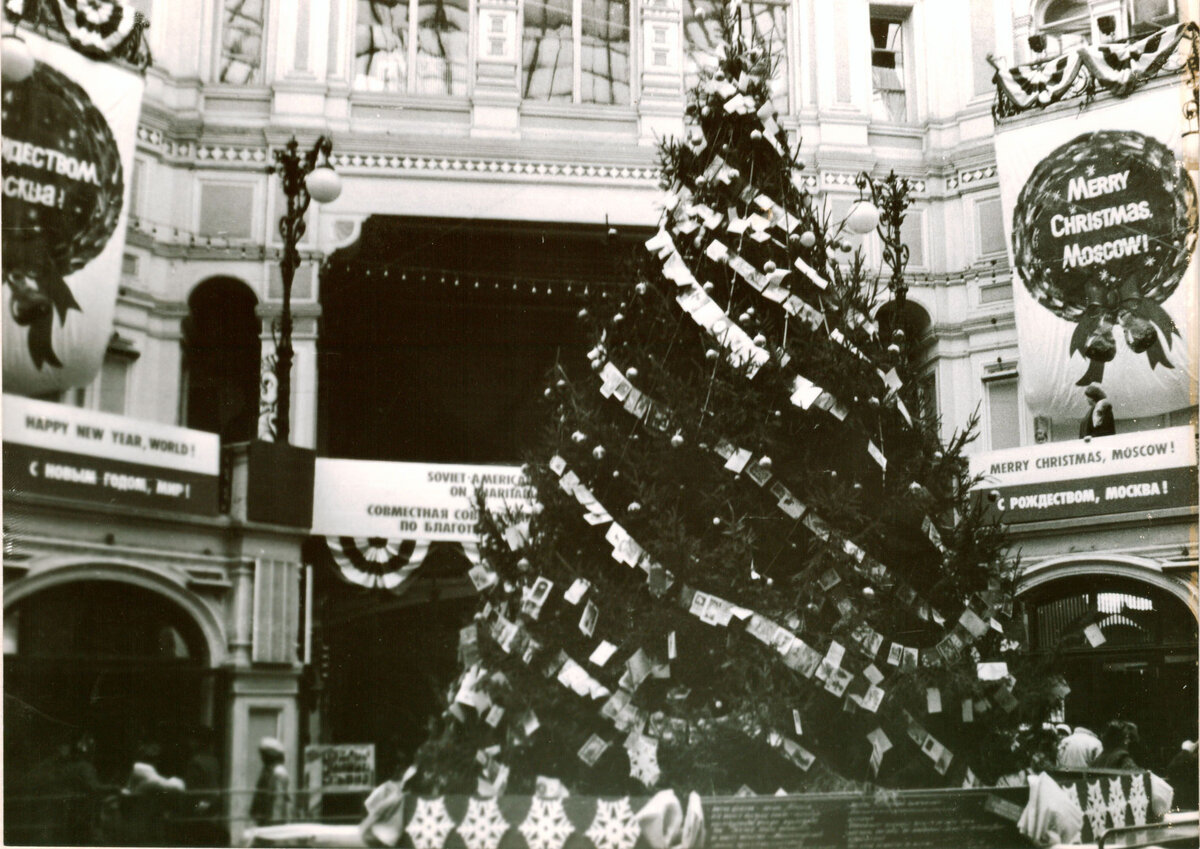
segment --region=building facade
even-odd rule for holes
[[[6,769],[25,769],[43,754],[19,743],[31,729],[95,724],[110,681],[115,704],[140,705],[136,720],[105,719],[102,765],[115,780],[139,738],[197,722],[217,729],[226,787],[252,788],[257,771],[255,741],[266,735],[284,740],[293,781],[301,781],[305,744],[373,742],[381,781],[410,754],[453,666],[456,633],[470,605],[464,558],[454,546],[431,546],[416,583],[403,595],[364,591],[332,576],[338,553],[312,535],[303,515],[254,512],[250,491],[288,488],[242,444],[271,435],[259,401],[271,399],[275,333],[282,297],[278,221],[285,206],[272,155],[294,135],[305,146],[327,134],[344,188],[336,202],[310,208],[292,295],[295,330],[291,443],[328,458],[436,463],[516,464],[523,436],[536,426],[542,374],[557,358],[584,350],[573,320],[580,292],[616,287],[630,271],[618,258],[659,220],[656,142],[682,132],[686,86],[712,39],[712,5],[692,0],[140,0],[155,61],[148,74],[128,195],[129,223],[114,330],[96,380],[48,400],[80,410],[219,435],[223,502],[213,516],[129,507],[58,495],[5,494]],[[775,80],[781,124],[802,140],[803,183],[839,217],[857,200],[856,175],[894,172],[911,180],[913,202],[905,222],[911,302],[925,331],[915,353],[923,397],[950,434],[979,412],[978,452],[1008,451],[1076,439],[1075,423],[1041,419],[1026,404],[1021,377],[1039,366],[1020,359],[995,143],[993,56],[1015,65],[1093,42],[1132,36],[1186,19],[1184,0],[837,0],[743,0],[743,32],[760,34],[778,55]],[[1195,736],[1196,501],[1165,510],[1031,521],[1015,526],[1028,596],[1044,623],[1077,607],[1137,609],[1155,620],[1112,656],[1078,652],[1065,714],[1094,724],[1101,712],[1075,706],[1134,678],[1147,694],[1180,692],[1190,718],[1160,736]],[[1195,395],[1190,404],[1158,416],[1118,420],[1118,434],[1195,425]],[[99,659],[82,647],[96,622],[113,631],[112,650]],[[246,823],[250,795],[233,793],[228,812],[236,832]],[[59,682],[47,670],[68,656],[77,665]],[[878,239],[860,242],[872,266],[881,265]],[[108,622],[115,598],[130,609],[129,621]],[[74,642],[51,637],[68,620],[79,633]]]

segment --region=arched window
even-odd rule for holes
[[[224,443],[250,441],[256,434],[258,413],[261,351],[260,322],[255,313],[257,298],[246,284],[232,278],[214,278],[199,284],[188,300],[189,314],[183,325],[184,395],[184,424],[188,427],[219,434]]]
[[[1091,29],[1091,16],[1087,0],[1051,0],[1044,4],[1038,17],[1039,31],[1047,37],[1047,54],[1053,56],[1072,50],[1088,42]]]

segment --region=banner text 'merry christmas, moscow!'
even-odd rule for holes
[[[1050,220],[1050,230],[1054,237],[1061,238],[1150,219],[1154,216],[1147,200],[1109,206],[1098,210],[1067,215],[1055,213]],[[1077,242],[1064,245],[1062,263],[1064,268],[1092,265],[1147,252],[1149,248],[1149,237],[1145,234],[1136,234],[1094,245],[1081,245]],[[1126,171],[1090,178],[1079,176],[1069,180],[1067,190],[1067,202],[1071,203],[1083,199],[1091,199],[1126,190],[1130,171]]]

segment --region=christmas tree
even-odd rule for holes
[[[906,363],[911,334],[897,318],[882,328],[873,318],[881,286],[809,189],[798,144],[776,123],[770,89],[772,62],[768,46],[744,42],[733,14],[714,22],[726,45],[688,97],[688,137],[661,145],[664,213],[639,280],[617,298],[597,298],[579,313],[596,339],[581,379],[562,367],[549,380],[548,433],[526,468],[537,497],[531,515],[502,510],[485,515],[484,562],[471,572],[481,597],[475,621],[460,634],[461,675],[449,694],[449,709],[418,758],[426,792],[530,793],[538,776],[555,777],[577,792],[604,794],[668,787],[710,794],[845,789],[870,781],[889,786],[958,786],[989,782],[1010,767],[1013,730],[1051,700],[1044,678],[1015,675],[1019,644],[1002,531],[973,498],[963,452],[970,430],[941,443],[933,416],[920,416]],[[899,292],[906,249],[893,240],[885,248]],[[893,233],[906,204],[903,182],[891,177]],[[857,214],[873,229],[877,216],[866,204]]]

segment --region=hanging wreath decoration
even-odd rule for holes
[[[64,278],[83,268],[102,252],[114,233],[123,206],[124,184],[119,149],[106,119],[81,87],[51,65],[38,61],[30,78],[5,88],[1,119],[6,128],[5,149],[6,188],[1,209],[5,233],[18,236],[5,241],[3,283],[13,288],[12,311],[17,325],[28,327],[28,347],[35,367],[63,365],[51,345],[54,316],[63,324],[69,311],[82,309]]]
[[[1173,368],[1162,346],[1170,347],[1179,330],[1161,305],[1177,289],[1197,244],[1197,191],[1186,170],[1166,145],[1137,131],[1103,131],[1083,134],[1055,150],[1039,163],[1022,189],[1013,212],[1013,253],[1018,273],[1031,296],[1050,312],[1077,325],[1070,341],[1069,355],[1079,351],[1090,363],[1076,385],[1102,381],[1105,363],[1114,360],[1118,351],[1113,329],[1119,323],[1128,349],[1145,354],[1152,369],[1158,365]]]

